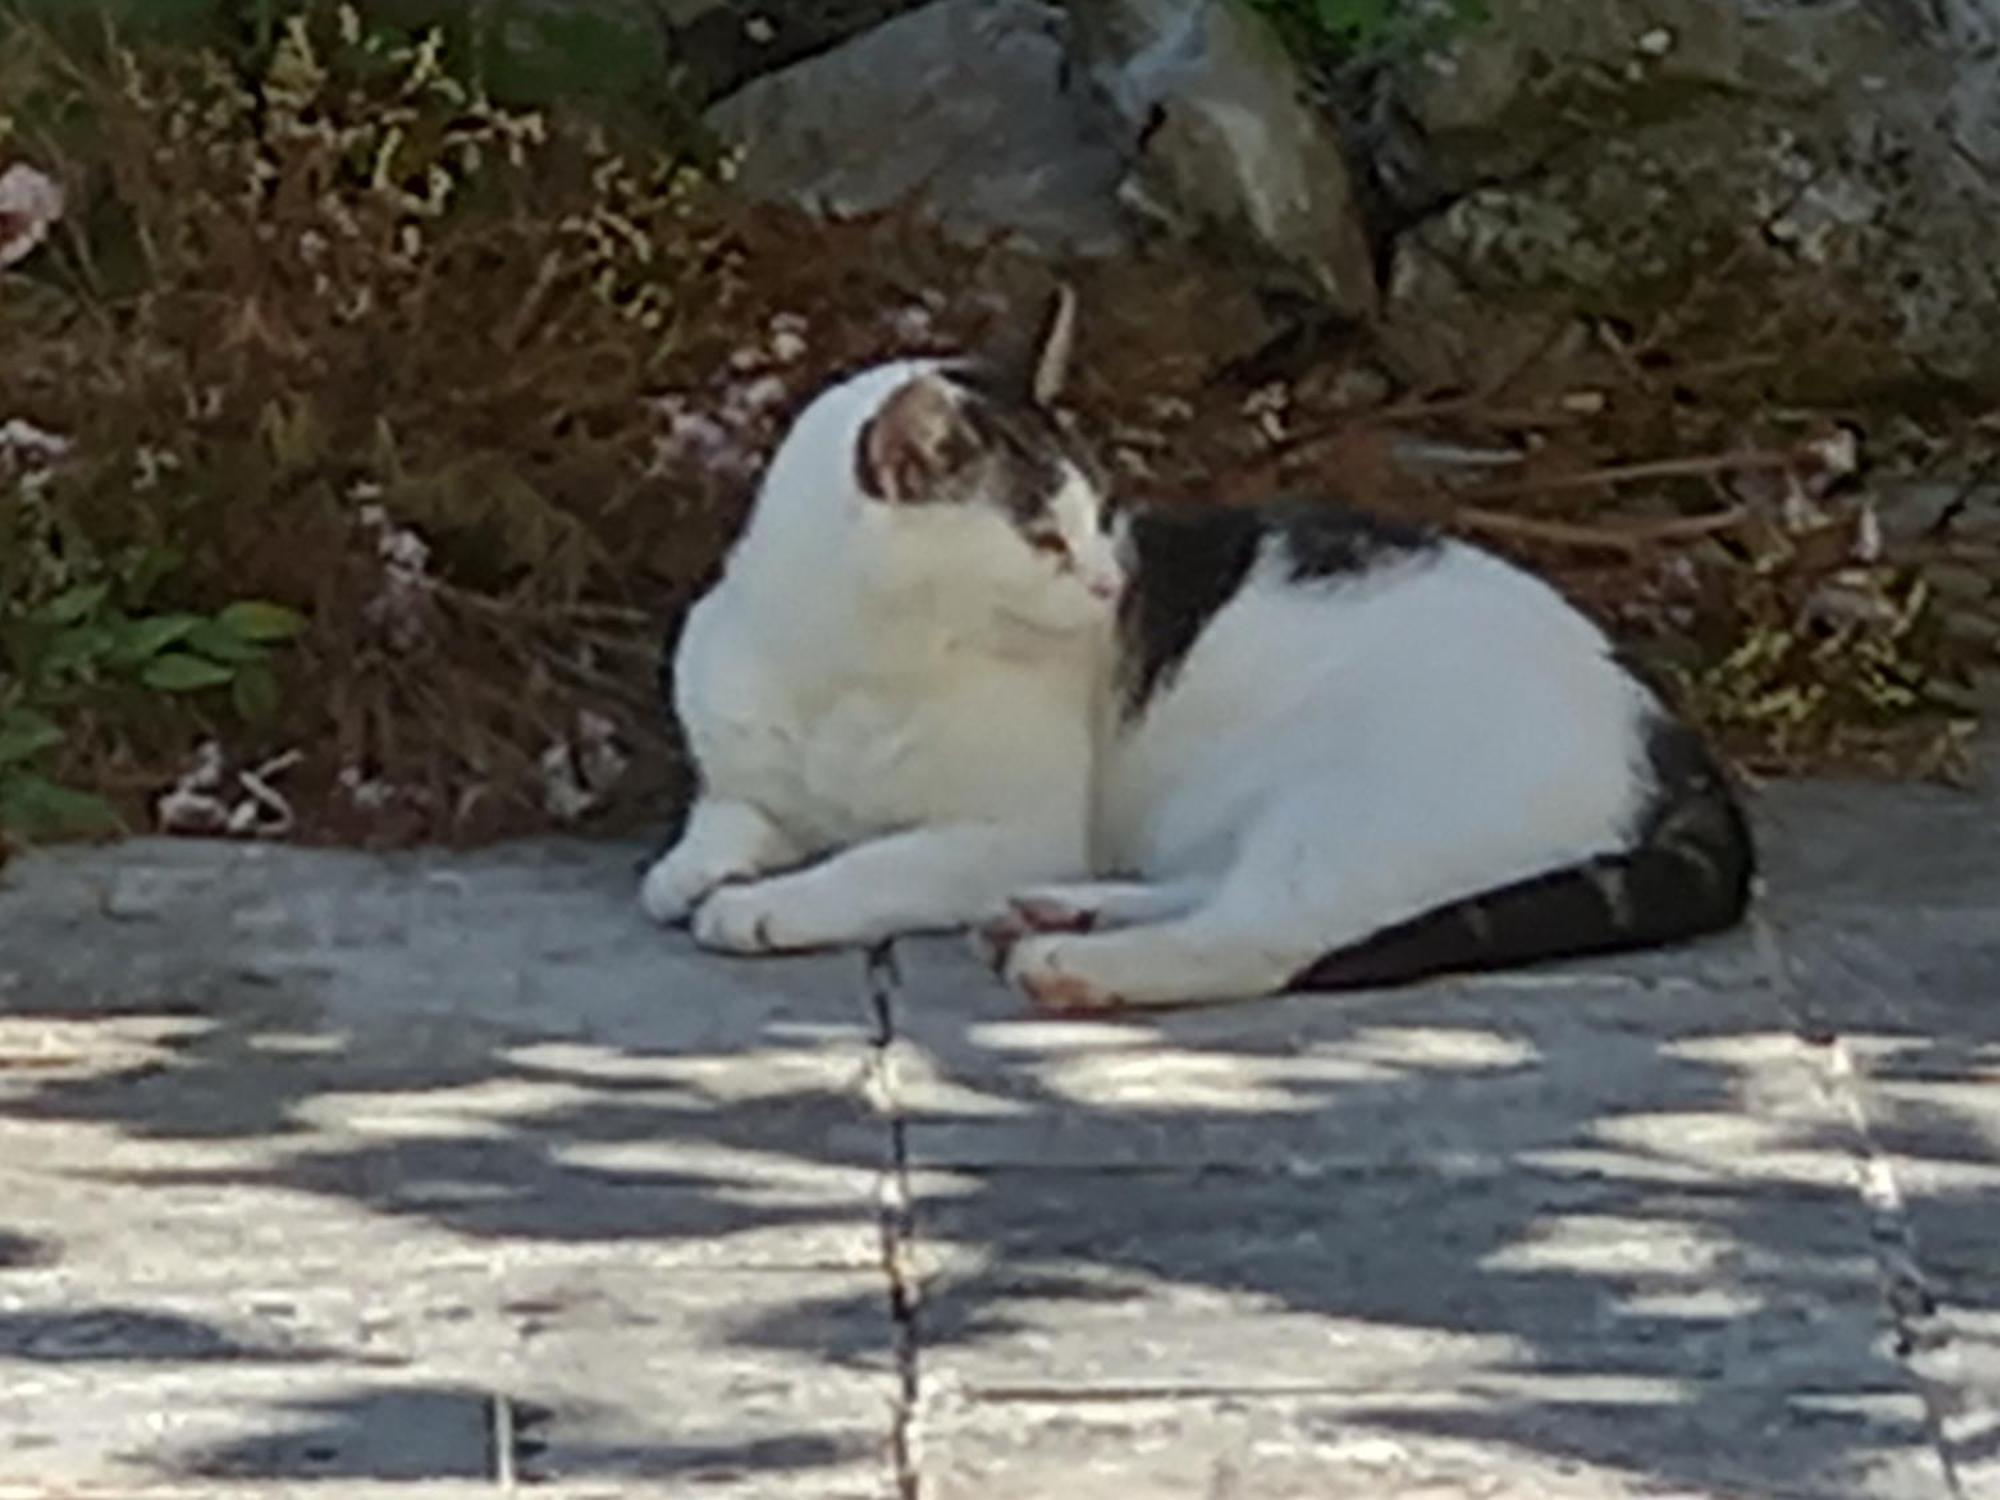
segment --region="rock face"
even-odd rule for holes
[[[1297,65],[1245,0],[373,0],[369,0],[369,16],[405,25],[439,23],[502,93],[532,100],[565,95],[678,113],[724,93],[706,118],[747,151],[742,180],[753,192],[851,213],[919,197],[947,224],[1061,253],[1120,254],[1159,228],[1221,245],[1258,289],[1297,290],[1352,318],[1381,314],[1393,361],[1417,379],[1477,382],[1590,316],[1617,317],[1643,331],[1698,315],[1750,337],[1768,305],[1866,330],[1867,357],[1822,371],[1828,391],[1875,381],[1959,384],[2000,396],[2000,0],[1487,0],[1489,19],[1439,48],[1333,78],[1329,100],[1306,97]],[[209,34],[224,26],[225,0],[103,0],[125,24]],[[70,0],[14,0],[38,19],[76,18]],[[1366,233],[1352,178],[1366,183]]]
[[[1114,195],[1123,167],[1116,149],[1094,129],[1079,101],[1066,91],[1062,13],[1036,0],[937,0],[827,52],[748,83],[708,112],[710,126],[744,151],[738,182],[749,192],[843,214],[870,212],[919,197],[947,226],[972,232],[1003,231],[1043,249],[1094,255],[1126,249],[1131,237]]]
[[[1306,96],[1304,81],[1275,32],[1246,7],[1221,0],[1072,0],[1075,55],[1110,117],[1131,164],[1120,190],[1124,202],[1174,231],[1220,238],[1265,263],[1341,313],[1364,318],[1376,310],[1376,281],[1342,147],[1326,117]]]
[[[1073,0],[1066,12],[1034,0],[936,0],[829,51],[751,82],[708,112],[710,125],[745,151],[740,180],[752,192],[845,213],[866,212],[918,195],[944,223],[973,231],[1005,231],[1048,250],[1103,254],[1129,249],[1137,232],[1150,227],[1227,244],[1259,280],[1287,284],[1353,317],[1375,311],[1376,284],[1342,152],[1332,126],[1305,98],[1300,73],[1275,35],[1253,13],[1222,0]]]
[[[733,91],[752,79],[817,54],[900,13],[916,8],[924,0],[644,0],[663,16],[668,31],[670,51],[683,88],[704,105]]]
[[[1433,378],[1478,378],[1480,362],[1578,313],[1673,314],[1706,277],[1746,286],[1825,288],[1828,317],[1860,310],[1879,326],[1888,378],[1929,378],[2000,390],[2000,293],[1992,247],[2000,228],[2000,20],[1965,0],[1942,3],[1815,4],[1802,0],[1494,0],[1492,21],[1450,47],[1392,72],[1364,105],[1366,145],[1388,199],[1419,222],[1399,240],[1392,277],[1389,321],[1411,363]]]

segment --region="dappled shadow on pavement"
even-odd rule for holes
[[[7,955],[6,1021],[102,1033],[103,1063],[0,1078],[0,1136],[15,1159],[0,1267],[0,1360],[31,1357],[7,1331],[61,1326],[54,1262],[132,1319],[161,1318],[160,1360],[259,1361],[270,1348],[315,1350],[310,1391],[250,1396],[244,1431],[146,1452],[144,1463],[177,1473],[406,1479],[491,1473],[493,1400],[516,1402],[521,1475],[794,1479],[803,1493],[842,1493],[844,1467],[890,1464],[894,1422],[877,1398],[915,1390],[940,1493],[1030,1493],[1017,1435],[1038,1411],[1073,1414],[1046,1447],[1055,1468],[1153,1448],[1213,1463],[1159,1493],[1202,1495],[1226,1465],[1255,1494],[1379,1492],[1387,1477],[1444,1478],[1503,1461],[1537,1494],[1597,1493],[1591,1483],[1824,1496],[1934,1492],[1936,1420],[1895,1348],[1931,1326],[1881,1294],[1882,1211],[1861,1189],[1870,1160],[1913,1162],[1907,1218],[1942,1246],[1995,1240],[1992,1119],[1911,1093],[1858,1125],[1828,1060],[1842,1047],[1898,1080],[1990,1074],[2000,1037],[1994,946],[1932,915],[1920,961],[1809,905],[1772,904],[1788,978],[1747,937],[1610,969],[1081,1026],[1036,1023],[939,945],[905,945],[901,982],[875,994],[858,958],[729,965],[693,954],[632,916],[623,852],[573,848],[387,864],[277,852],[258,862],[153,849],[70,860],[0,901],[0,919],[35,939]],[[355,1295],[274,1343],[244,1304],[182,1329],[143,1290],[200,1281],[209,1253],[260,1285],[353,1282]],[[1941,1280],[1957,1306],[1993,1311],[2000,1275],[1957,1261]],[[415,1427],[444,1435],[437,1450],[355,1438]],[[127,919],[106,919],[103,883],[123,881]],[[885,1180],[908,1187],[909,1212],[881,1213]],[[370,1321],[375,1286],[406,1315]],[[1916,1011],[1878,1001],[1914,987],[1928,996]],[[141,1265],[152,1242],[181,1256],[173,1267]]]

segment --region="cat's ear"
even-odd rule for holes
[[[1036,405],[1047,407],[1058,399],[1066,382],[1073,350],[1077,301],[1074,291],[1067,283],[1060,283],[1051,299],[1035,349],[1029,384],[1029,395]]]
[[[867,496],[892,503],[907,503],[926,499],[944,479],[959,470],[979,453],[979,442],[966,420],[958,398],[945,382],[929,374],[911,379],[888,397],[859,433],[855,457],[858,483]]]

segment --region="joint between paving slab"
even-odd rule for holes
[[[896,1092],[893,1067],[896,1036],[895,1002],[901,985],[901,973],[893,943],[884,943],[869,952],[866,961],[867,991],[874,1021],[871,1062],[872,1094],[887,1126],[888,1144],[880,1206],[882,1260],[892,1323],[898,1383],[890,1446],[898,1500],[920,1500],[920,1476],[914,1452],[914,1434],[921,1393],[920,1345],[917,1318],[917,1280],[911,1256],[914,1225],[910,1191],[906,1124]]]
[[[489,1414],[492,1480],[503,1493],[513,1493],[516,1487],[516,1454],[517,1436],[513,1403],[504,1392],[494,1392],[491,1398]]]
[[[1847,1040],[1817,1020],[1799,993],[1792,966],[1770,918],[1760,912],[1752,918],[1762,969],[1777,1003],[1794,1032],[1817,1055],[1820,1084],[1849,1133],[1857,1193],[1868,1216],[1871,1244],[1894,1337],[1894,1355],[1916,1390],[1923,1409],[1926,1434],[1940,1466],[1946,1490],[1956,1500],[1965,1495],[1947,1419],[1957,1404],[1952,1392],[1922,1368],[1919,1359],[1942,1349],[1951,1337],[1939,1318],[1939,1304],[1921,1268],[1915,1230],[1889,1153],[1882,1148],[1870,1120],[1861,1079],[1862,1068]]]

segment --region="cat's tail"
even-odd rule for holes
[[[1719,931],[1737,924],[1747,908],[1756,867],[1747,817],[1698,736],[1679,725],[1655,725],[1648,748],[1655,784],[1649,807],[1630,849],[1524,880],[1435,909],[1318,959],[1293,979],[1291,989],[1323,990],[1383,986],[1449,973],[1496,969],[1547,960],[1648,948]]]

